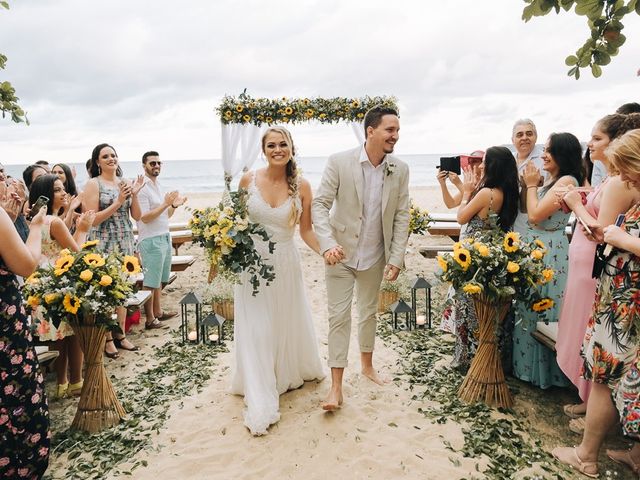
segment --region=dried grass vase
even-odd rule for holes
[[[107,332],[104,327],[95,326],[95,317],[86,315],[82,324],[72,323],[73,331],[77,337],[85,359],[85,377],[78,405],[77,411],[71,426],[73,429],[92,433],[96,433],[118,424],[126,415],[125,411],[118,399],[104,367],[103,360],[105,340]]]
[[[511,305],[510,299],[499,303],[483,294],[473,297],[475,311],[478,323],[478,347],[467,374],[458,392],[459,397],[464,401],[471,403],[480,401],[490,406],[508,408],[513,407],[513,398],[506,384],[496,337],[497,326],[502,323]]]
[[[389,311],[389,306],[399,300],[399,293],[395,291],[379,290],[378,303],[377,311],[381,314],[385,313]]]
[[[234,320],[234,300],[224,300],[219,302],[212,302],[212,308],[215,313],[222,316],[226,321],[230,321]]]

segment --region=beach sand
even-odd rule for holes
[[[214,374],[203,390],[173,403],[168,410],[168,419],[153,441],[155,448],[144,450],[131,459],[131,463],[143,460],[146,466],[135,468],[131,476],[111,474],[105,478],[133,478],[142,480],[177,479],[366,479],[412,478],[419,479],[447,479],[479,478],[488,458],[468,458],[447,448],[445,440],[456,449],[463,447],[462,425],[451,421],[441,424],[426,419],[418,410],[424,400],[413,400],[407,384],[398,379],[382,388],[360,375],[355,321],[353,323],[349,363],[345,373],[345,402],[342,409],[334,413],[324,413],[319,406],[330,386],[329,377],[320,382],[308,382],[301,388],[282,395],[280,401],[281,420],[264,437],[252,437],[242,423],[243,399],[228,393],[233,353],[233,342],[227,342],[230,352],[220,355],[214,361]],[[323,260],[298,239],[303,270],[321,355],[326,366],[328,330]],[[179,309],[179,301],[189,290],[206,282],[207,269],[201,247],[189,244],[182,246],[179,253],[197,255],[198,262],[186,271],[179,273],[176,282],[166,289],[163,301],[165,308]],[[121,359],[107,363],[109,373],[118,377],[131,375],[144,364],[144,358],[153,345],[161,344],[167,333],[160,331],[142,332],[138,330],[128,336],[143,349],[137,353],[123,352]],[[408,245],[406,261],[410,275],[417,273],[432,276],[436,260],[427,260],[418,254],[418,247],[434,242],[442,243],[444,239],[425,236],[412,236]],[[378,339],[374,356],[375,366],[392,379],[398,370],[398,353]],[[411,196],[417,204],[431,211],[443,211],[439,188],[412,188]],[[196,207],[212,205],[220,194],[190,195],[189,206]],[[74,408],[68,407],[63,411],[54,404],[52,414],[73,415]],[[173,220],[187,220],[188,214],[181,208]],[[168,322],[173,330],[178,328],[181,320],[175,318]],[[53,471],[64,466],[54,460],[51,467]],[[390,322],[389,315],[383,315],[379,321]],[[120,471],[129,470],[125,463],[119,466]]]

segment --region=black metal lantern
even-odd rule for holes
[[[200,334],[204,344],[215,344],[219,345],[222,344],[223,338],[223,325],[225,321],[225,318],[213,312],[212,312],[203,319],[201,323],[201,330]],[[210,332],[210,328],[217,330],[214,332]]]
[[[202,316],[202,301],[198,295],[194,292],[190,292],[180,300],[181,310],[181,321],[182,339],[183,343],[188,341],[198,343],[200,342],[200,336]],[[189,324],[195,323],[193,330],[189,330]],[[196,318],[191,318],[192,313]],[[193,305],[193,309],[189,308]]]
[[[412,317],[413,313],[413,309],[402,299],[401,299],[394,303],[390,306],[390,310],[392,314],[393,323],[393,327],[396,331],[398,328],[398,315],[403,314],[404,312],[406,329],[411,330]]]
[[[422,277],[418,276],[411,287],[411,299],[413,311],[413,322],[416,328],[425,328],[427,323],[430,329],[432,326],[431,299],[431,285],[427,280]],[[424,310],[424,315],[418,315],[417,294],[419,290],[424,290],[425,299]]]

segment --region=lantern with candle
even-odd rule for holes
[[[188,341],[198,343],[200,342],[200,336],[202,317],[202,301],[198,295],[192,291],[187,294],[180,300],[181,310],[181,330],[183,343]]]
[[[404,323],[407,330],[411,330],[412,318],[413,314],[413,310],[402,298],[396,302],[389,307],[392,313],[393,327],[396,331],[398,328],[398,316],[404,313]]]
[[[430,329],[432,325],[431,306],[431,284],[425,279],[423,277],[417,276],[411,287],[411,306],[412,304],[414,323],[416,328],[425,328],[427,324]],[[424,315],[418,313],[418,306],[417,301],[418,291],[421,291],[424,290]]]
[[[225,318],[211,311],[201,322],[201,337],[204,343],[209,345],[214,344],[218,345],[222,344],[223,338],[223,325],[225,321]]]

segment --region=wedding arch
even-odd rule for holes
[[[270,126],[312,122],[330,124],[344,122],[349,123],[360,144],[364,142],[364,134],[362,123],[366,112],[375,105],[397,108],[395,97],[381,96],[366,96],[359,98],[336,97],[332,98],[289,98],[285,97],[272,99],[251,97],[246,91],[235,97],[226,95],[216,110],[220,117],[222,125],[222,163],[225,174],[225,183],[228,190],[232,178],[245,169],[249,169],[260,156],[259,140],[264,130]]]

